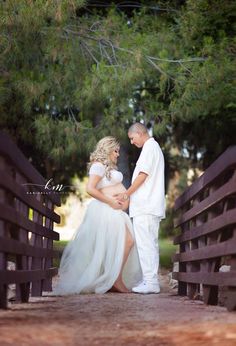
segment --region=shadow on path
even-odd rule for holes
[[[0,346],[9,345],[62,345],[81,345],[85,346],[97,345],[101,346],[118,345],[182,345],[219,345],[230,346],[236,344],[236,313],[229,313],[225,308],[217,306],[206,306],[200,301],[191,301],[187,298],[179,297],[174,293],[164,292],[157,295],[153,294],[147,295],[109,293],[102,295],[76,295],[64,297],[55,297],[45,296],[41,298],[31,298],[29,304],[11,304],[8,311],[0,311]]]

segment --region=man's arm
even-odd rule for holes
[[[140,172],[126,192],[126,194],[129,198],[130,196],[130,195],[134,193],[144,182],[148,176],[149,175],[143,172]]]
[[[143,172],[139,172],[138,176],[135,179],[132,184],[125,193],[122,193],[114,195],[119,200],[127,200],[130,196],[132,194],[142,185],[148,176],[149,175]]]

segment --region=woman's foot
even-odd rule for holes
[[[106,292],[114,293],[118,293],[118,290],[113,286]]]
[[[112,287],[115,291],[116,289],[116,292],[121,293],[131,293],[131,290],[128,289],[121,280],[117,280]]]

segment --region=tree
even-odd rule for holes
[[[85,174],[88,155],[98,138],[112,133],[120,138],[125,145],[127,155],[131,164],[137,152],[127,148],[126,130],[133,120],[143,120],[152,127],[168,158],[169,176],[186,165],[186,160],[196,167],[206,166],[230,144],[234,143],[235,119],[235,88],[232,77],[235,44],[233,34],[233,15],[235,6],[233,1],[222,2],[205,0],[172,1],[166,2],[155,1],[135,3],[134,10],[125,11],[120,5],[103,7],[93,10],[83,1],[74,0],[53,2],[44,0],[11,0],[1,3],[1,96],[0,100],[1,126],[11,133],[25,153],[32,159],[33,163],[45,176],[58,178],[61,183],[66,182],[76,173]]]
[[[181,149],[187,149],[192,163],[198,166],[202,164],[203,169],[207,167],[212,161],[230,145],[236,144],[235,135],[236,126],[235,107],[235,82],[233,78],[235,67],[235,11],[236,7],[235,2],[231,1],[222,2],[203,0],[197,2],[189,0],[184,8],[178,22],[179,26],[178,35],[181,39],[182,45],[185,52],[207,58],[203,63],[193,65],[190,71],[186,64],[180,71],[185,72],[180,74],[176,81],[175,90],[171,97],[170,109],[172,116],[174,125],[173,130],[176,135],[176,142]]]

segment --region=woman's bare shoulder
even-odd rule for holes
[[[93,162],[92,162],[91,166],[104,167],[106,166],[101,162],[99,161],[95,161]]]

